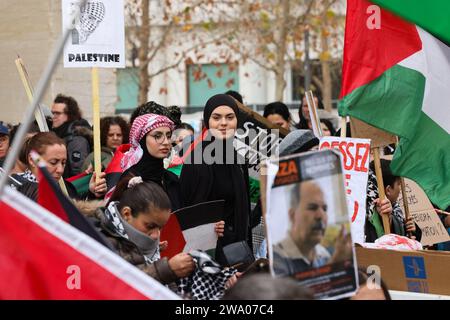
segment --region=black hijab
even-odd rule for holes
[[[227,106],[231,108],[234,112],[237,118],[239,115],[239,109],[235,99],[232,97],[228,95],[224,94],[217,94],[210,98],[207,102],[204,109],[203,114],[204,123],[205,127],[209,129],[209,120],[213,111],[218,107],[221,106]]]
[[[219,200],[226,196],[225,213],[225,232],[224,237],[219,238],[218,246],[216,252],[216,258],[220,263],[224,263],[223,259],[217,256],[221,256],[221,248],[228,244],[244,240],[248,240],[250,206],[248,192],[248,172],[246,167],[237,163],[237,155],[235,149],[229,146],[233,143],[233,139],[228,139],[225,141],[221,141],[208,134],[204,141],[198,145],[186,160],[183,166],[180,178],[181,189],[183,200],[183,205],[188,206],[207,201]],[[208,122],[211,115],[216,108],[220,106],[227,106],[234,110],[237,118],[239,114],[239,109],[234,99],[228,95],[218,94],[209,99],[205,106],[204,113],[204,122],[206,127],[209,128]],[[203,156],[198,157],[199,153],[203,155],[203,151],[213,143],[221,143],[220,147],[227,146],[222,155],[215,158],[215,159],[223,157],[221,161],[230,156],[230,150],[235,159],[235,163],[220,163],[208,164]],[[194,159],[201,159],[201,163],[195,163]]]
[[[162,181],[165,170],[164,165],[163,159],[159,159],[152,156],[147,148],[146,141],[146,135],[140,140],[140,144],[143,151],[143,155],[139,162],[134,165],[124,172],[123,175],[124,176],[131,172],[136,176],[141,176],[144,181],[151,181],[156,183],[162,186]]]

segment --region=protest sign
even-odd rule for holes
[[[370,140],[366,139],[345,138],[333,137],[323,137],[320,142],[319,149],[337,149],[342,155],[343,166],[345,177],[345,181],[347,202],[351,223],[352,240],[356,243],[364,243],[364,229],[366,210],[366,199],[370,151]]]
[[[422,236],[421,241],[422,245],[431,245],[442,242],[450,241],[450,238],[447,231],[443,225],[432,205],[425,193],[420,187],[419,185],[412,180],[405,178],[405,192],[410,214],[415,222],[420,228],[422,232]],[[402,194],[398,200],[398,202],[404,211]]]
[[[73,28],[65,47],[64,52],[64,68],[94,67],[115,68],[125,68],[125,63],[124,6],[123,0],[103,0],[99,1],[91,0],[87,1],[86,6],[80,7],[78,0],[62,0],[63,29],[69,27]],[[74,21],[70,21],[74,11],[79,11],[79,18]]]
[[[274,276],[291,276],[298,280],[300,284],[310,288],[317,299],[336,299],[352,295],[357,290],[357,272],[350,231],[350,219],[348,213],[340,155],[336,150],[323,150],[285,157],[267,162],[266,218],[268,237],[268,243],[271,271]]]
[[[390,144],[394,144],[398,141],[396,136],[372,126],[354,117],[350,117],[351,136],[355,138],[371,139],[371,147],[373,148],[382,147],[386,146]]]
[[[259,186],[261,167],[263,162],[272,156],[276,155],[280,141],[289,133],[289,130],[280,127],[271,123],[265,118],[258,113],[238,102],[237,103],[240,111],[238,121],[239,127],[235,135],[234,145],[237,152],[245,160],[248,165],[249,176],[250,180],[250,196],[253,207],[258,200],[260,195]]]

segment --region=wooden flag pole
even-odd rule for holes
[[[373,148],[373,152],[375,169],[376,176],[380,201],[384,200],[386,198],[383,179],[382,174],[380,158],[380,147],[375,147],[377,148]],[[388,216],[380,213],[380,214],[382,218],[385,234],[389,234],[390,232],[390,220]]]
[[[62,36],[58,40],[54,49],[49,58],[48,64],[47,64],[37,85],[35,94],[32,101],[25,111],[21,124],[17,132],[13,143],[4,162],[3,167],[6,174],[0,176],[0,197],[2,194],[8,179],[8,175],[15,164],[16,160],[23,145],[24,139],[32,121],[33,115],[44,94],[53,73],[58,63],[66,42],[69,37],[71,30],[66,28]],[[84,6],[87,0],[82,0],[80,4]],[[77,12],[72,19],[74,20],[79,17]]]
[[[402,197],[404,209],[405,219],[406,221],[410,218],[410,214],[409,207],[407,199],[406,190],[404,179],[403,177],[400,177],[401,183],[401,187]],[[412,237],[412,233],[411,232],[407,232],[407,236],[410,238]],[[398,137],[397,138],[396,147],[397,147],[399,142]]]
[[[346,116],[342,117],[341,118],[341,126],[340,124],[341,130],[340,137],[342,138],[346,138],[347,134],[347,125]]]
[[[24,86],[29,102],[32,103],[33,99],[33,88],[23,61],[19,56],[15,61],[16,66],[20,77]],[[46,121],[45,116],[39,104],[35,110],[35,118],[38,124],[39,128],[41,132],[50,132]],[[68,196],[68,192],[65,183],[62,177],[58,182],[64,194]]]
[[[323,135],[320,124],[320,120],[319,116],[317,112],[317,108],[314,100],[314,96],[311,90],[310,90],[305,93],[306,101],[307,101],[308,107],[310,114],[311,122],[313,125],[313,130],[318,132],[314,132],[319,138],[324,136]],[[314,125],[316,129],[317,130],[314,130]]]
[[[21,80],[25,89],[29,102],[30,104],[33,99],[33,88],[23,61],[19,56],[15,61],[16,66]],[[40,105],[39,104],[35,111],[35,118],[41,132],[48,132],[49,130],[44,114]]]
[[[96,181],[100,180],[100,175],[102,167],[101,166],[101,153],[100,130],[100,112],[99,89],[99,81],[98,68],[93,66],[91,73],[92,73],[92,90],[93,122],[94,144],[94,169],[96,176]]]

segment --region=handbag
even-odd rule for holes
[[[228,266],[236,267],[239,271],[244,269],[255,261],[255,259],[252,251],[248,245],[246,241],[242,241],[238,242],[232,243],[223,247],[223,252]]]

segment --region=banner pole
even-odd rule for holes
[[[374,163],[377,182],[379,195],[379,200],[381,201],[385,199],[386,198],[383,179],[381,167],[380,156],[380,149],[381,148],[377,147],[373,149]],[[384,214],[378,213],[381,215],[383,223],[385,234],[389,234],[390,232],[390,224],[389,222],[390,220],[388,216]]]
[[[92,89],[93,123],[94,145],[94,169],[96,176],[96,181],[100,180],[101,168],[102,170],[101,163],[101,152],[100,129],[100,112],[99,89],[99,81],[98,68],[94,66],[91,70],[92,76]]]

